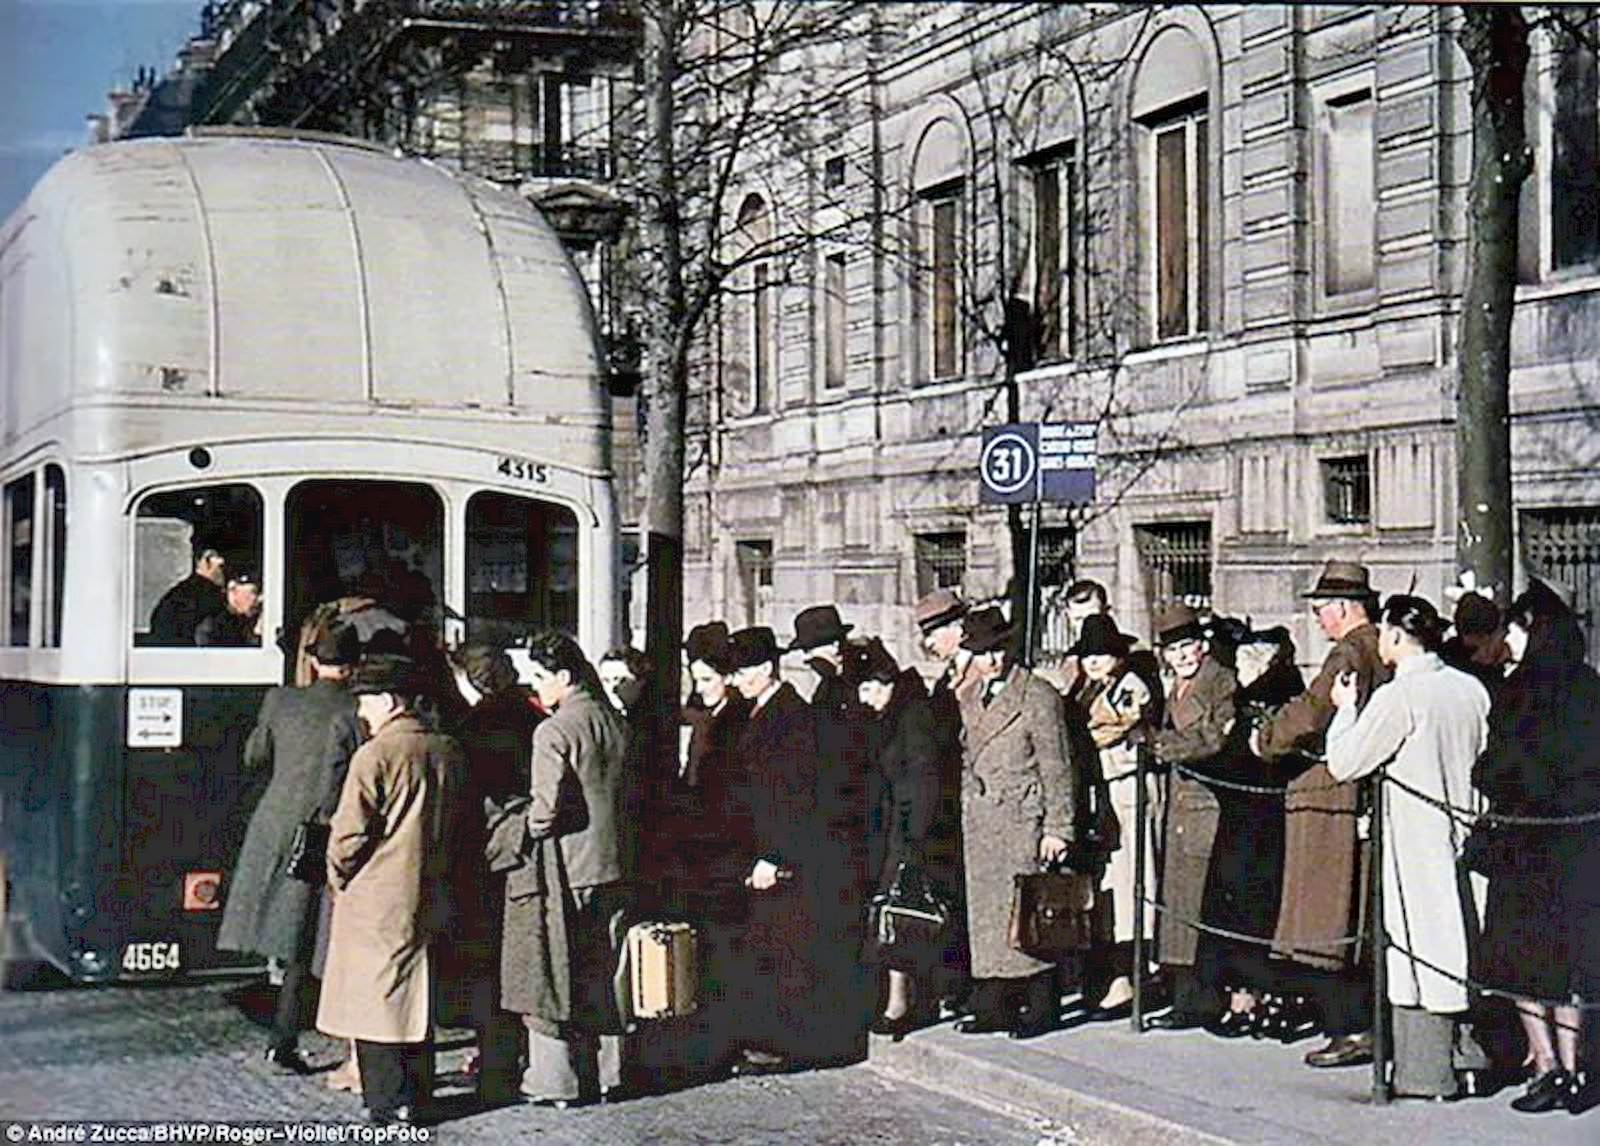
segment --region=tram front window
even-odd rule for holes
[[[298,483],[286,500],[286,622],[294,633],[317,605],[349,597],[372,598],[406,620],[440,626],[439,603],[442,598],[444,513],[441,498],[431,486],[418,483],[370,480],[314,480]]]
[[[260,571],[263,549],[263,514],[260,494],[247,484],[226,484],[150,494],[139,503],[135,521],[135,559],[134,644],[143,647],[259,647]]]
[[[576,635],[578,620],[577,520],[571,510],[558,505],[500,493],[480,492],[469,500],[466,513],[467,638],[511,644],[532,630],[551,628]]]

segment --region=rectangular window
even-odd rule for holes
[[[1372,289],[1375,283],[1376,245],[1376,186],[1374,128],[1374,102],[1370,91],[1363,90],[1328,100],[1324,108],[1321,178],[1324,209],[1322,232],[1324,291],[1329,297]]]
[[[952,191],[928,202],[929,228],[929,280],[927,293],[930,378],[937,379],[955,377],[960,371],[959,323],[958,318],[959,294],[958,267],[959,193]]]
[[[48,597],[40,603],[45,626],[43,643],[45,647],[57,648],[61,647],[65,582],[67,525],[66,490],[64,474],[60,467],[52,464],[45,467],[43,518],[46,528],[41,535],[46,548],[43,565],[44,579],[42,588]]]
[[[831,189],[843,187],[846,181],[846,163],[844,155],[836,155],[825,159],[824,176],[824,187]]]
[[[966,566],[966,532],[955,531],[915,535],[915,568],[918,596],[924,595],[938,588],[949,588],[959,593],[964,585]]]
[[[1197,608],[1210,607],[1212,600],[1212,574],[1211,529],[1209,522],[1156,523],[1135,528],[1136,543],[1145,580],[1147,605],[1151,612],[1162,602],[1182,602]]]
[[[1530,574],[1552,579],[1573,589],[1573,609],[1584,623],[1587,646],[1587,660],[1592,665],[1600,665],[1600,586],[1600,507],[1589,506],[1558,509],[1527,510],[1521,515],[1520,534],[1525,566]]]
[[[735,543],[735,555],[744,609],[744,622],[747,627],[760,623],[772,601],[774,578],[773,542],[769,539],[739,541]]]
[[[824,318],[825,364],[824,383],[827,388],[837,388],[846,385],[846,256],[842,253],[834,253],[827,256],[824,268]]]
[[[1035,168],[1033,175],[1034,205],[1033,230],[1033,310],[1035,318],[1035,360],[1049,360],[1061,356],[1063,261],[1063,168],[1071,168],[1068,163],[1051,162]]]
[[[1369,458],[1366,454],[1347,457],[1324,459],[1320,462],[1326,519],[1333,524],[1365,524],[1371,522],[1371,480]]]
[[[259,621],[261,564],[263,557],[263,509],[260,494],[247,484],[224,484],[150,494],[139,502],[135,522],[133,642],[139,647],[246,647],[260,644]],[[296,566],[307,570],[321,567],[322,553],[296,549],[290,536]],[[247,588],[229,589],[240,577],[253,580],[258,589],[253,602]],[[333,600],[342,594],[336,590],[316,600]]]
[[[1551,207],[1551,265],[1556,270],[1595,262],[1600,256],[1600,149],[1600,84],[1597,80],[1596,52],[1582,37],[1566,36],[1558,46],[1554,80],[1555,105],[1549,190]]]
[[[753,296],[751,302],[751,409],[757,413],[770,409],[772,386],[772,339],[771,288],[768,265],[761,263],[753,267]]]
[[[6,644],[12,647],[27,647],[30,643],[30,628],[32,612],[35,490],[36,486],[34,475],[29,474],[7,484],[4,488],[3,510],[7,559],[6,582]]]
[[[1208,261],[1207,236],[1209,227],[1207,122],[1203,105],[1153,126],[1154,296],[1156,336],[1161,340],[1186,337],[1205,329],[1208,324]]]
[[[573,635],[577,633],[579,604],[578,529],[575,514],[564,506],[486,490],[473,495],[467,503],[465,559],[467,639],[509,644],[531,630],[554,629]]]

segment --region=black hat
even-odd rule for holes
[[[862,642],[852,642],[845,647],[843,674],[853,685],[869,680],[891,683],[898,679],[901,667],[879,638],[874,637]]]
[[[461,646],[456,655],[456,659],[469,684],[481,693],[492,695],[502,691],[517,681],[516,669],[506,651],[499,645],[486,642],[474,642]]]
[[[723,672],[728,659],[728,646],[730,631],[724,622],[717,620],[698,625],[691,628],[684,642],[684,650],[688,662],[702,661]]]
[[[794,626],[795,637],[788,647],[791,650],[807,650],[841,640],[854,626],[843,623],[835,606],[831,605],[820,605],[806,608],[796,615]]]
[[[262,583],[258,574],[246,568],[235,571],[230,571],[227,575],[227,581],[229,585],[249,585],[259,589]]]
[[[363,648],[363,655],[367,657],[388,656],[409,656],[410,650],[407,645],[405,635],[393,628],[380,628],[373,632]]]
[[[1453,623],[1457,633],[1465,635],[1487,635],[1499,628],[1502,620],[1500,611],[1493,601],[1478,593],[1469,591],[1465,593],[1457,600],[1453,614]]]
[[[730,636],[727,648],[727,667],[730,671],[774,662],[780,658],[781,652],[773,632],[769,627],[761,626],[739,630]]]
[[[1100,655],[1125,656],[1132,646],[1132,640],[1118,630],[1115,621],[1107,614],[1094,614],[1084,619],[1078,640],[1068,651],[1069,655],[1080,657]]]
[[[311,655],[321,664],[332,667],[355,665],[360,660],[361,652],[359,638],[353,626],[341,623],[335,623],[325,630],[310,649]]]
[[[365,656],[353,670],[348,682],[349,691],[356,695],[390,693],[403,696],[417,692],[417,681],[414,663],[410,657],[385,654]]]
[[[964,623],[964,632],[961,647],[975,653],[985,653],[1004,646],[1009,642],[1013,634],[1012,627],[999,607],[991,606],[967,614]]]

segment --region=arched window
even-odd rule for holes
[[[1186,338],[1208,329],[1211,322],[1210,288],[1211,230],[1210,86],[1212,72],[1209,53],[1188,30],[1174,26],[1159,33],[1146,50],[1136,77],[1132,103],[1140,194],[1139,241],[1142,291],[1151,320],[1148,333],[1156,342]]]
[[[914,249],[913,300],[917,378],[926,381],[954,378],[963,372],[962,309],[964,298],[962,279],[966,262],[964,244],[964,193],[967,175],[967,151],[962,131],[949,119],[937,119],[926,129],[918,145],[912,180]]]
[[[762,196],[751,193],[740,204],[731,246],[734,260],[744,260],[733,277],[726,333],[726,374],[729,392],[742,401],[744,414],[771,410],[775,388],[776,334],[774,307],[776,287],[770,261],[759,254],[770,247],[772,236],[771,212]]]
[[[1025,366],[1072,356],[1077,332],[1078,255],[1084,231],[1080,202],[1081,186],[1080,116],[1065,87],[1051,78],[1035,84],[1021,102],[1013,118],[1011,148],[1016,164],[1017,205],[1015,270],[1007,331],[1008,349]]]

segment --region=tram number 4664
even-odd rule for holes
[[[122,959],[122,971],[127,972],[141,973],[160,972],[177,972],[180,968],[180,945],[176,942],[158,942],[132,942],[124,948]]]

